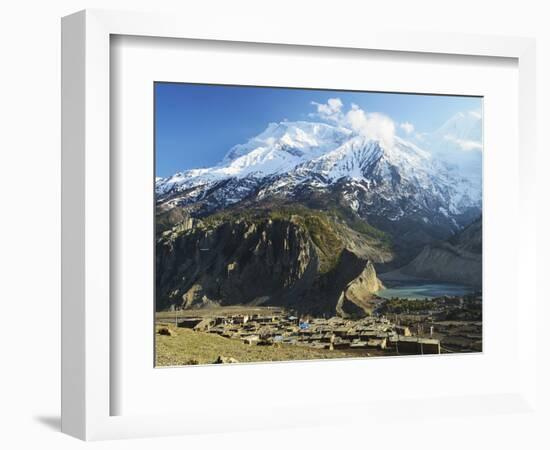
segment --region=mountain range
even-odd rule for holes
[[[481,116],[473,112],[454,116],[434,133],[407,137],[394,136],[391,143],[366,136],[348,127],[308,121],[271,123],[263,132],[244,143],[232,147],[218,164],[212,167],[193,169],[156,179],[157,217],[157,307],[163,310],[176,302],[190,308],[210,303],[241,302],[292,304],[295,309],[335,312],[345,315],[369,310],[364,301],[381,286],[375,272],[394,270],[411,263],[429,245],[448,240],[480,217],[482,202],[481,177]],[[256,286],[256,280],[270,280],[269,289]],[[323,282],[335,287],[332,295],[322,290]]]

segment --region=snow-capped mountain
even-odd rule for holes
[[[437,156],[437,152],[424,150],[417,145],[396,136],[392,146],[370,139],[344,127],[312,122],[283,122],[269,125],[265,131],[244,144],[233,146],[219,164],[210,168],[191,170],[156,180],[157,199],[165,207],[199,205],[202,212],[206,213],[244,201],[261,201],[272,198],[306,200],[313,194],[338,193],[340,203],[354,211],[359,215],[384,227],[386,222],[397,222],[403,219],[435,226],[441,226],[450,231],[458,229],[481,210],[481,173],[475,167],[468,173],[462,173],[457,166]],[[455,125],[450,121],[447,125],[449,135]],[[456,133],[452,136],[470,137]],[[466,213],[467,219],[460,221]]]
[[[214,167],[202,169],[194,169],[179,173],[167,178],[156,179],[156,191],[160,194],[165,194],[174,190],[179,191],[199,185],[207,185],[232,178],[242,179],[249,177],[258,179],[269,176],[287,173],[303,163],[312,160],[337,147],[350,137],[351,131],[342,127],[336,127],[321,123],[305,122],[284,122],[280,123],[271,123],[264,132],[245,143],[232,147],[222,161]]]
[[[447,168],[458,176],[465,177],[481,191],[482,149],[482,114],[478,111],[459,112],[449,119],[438,129],[432,133],[421,135],[416,141],[417,145],[429,150],[436,159],[447,165]]]
[[[445,151],[460,149],[464,151],[475,150],[481,150],[482,130],[482,114],[478,111],[470,111],[466,112],[460,112],[454,115],[448,120],[438,129],[429,135],[428,141],[433,145],[438,142],[440,148],[434,148],[434,151],[438,151],[438,154],[443,155]],[[441,144],[447,143],[446,146]]]
[[[431,217],[434,208],[440,213],[448,217],[461,214],[466,208],[480,206],[481,194],[476,186],[466,178],[458,176],[433,158],[431,154],[396,136],[394,147],[387,149],[382,147],[380,143],[361,136],[354,136],[336,149],[297,167],[281,180],[269,183],[259,194],[265,195],[282,191],[283,186],[288,194],[300,184],[307,185],[321,189],[328,189],[338,183],[346,182],[347,186],[346,192],[350,208],[365,215],[374,212],[373,205],[385,203],[384,209],[389,220],[396,220],[407,213],[425,213]]]

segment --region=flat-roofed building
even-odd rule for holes
[[[440,354],[440,341],[436,339],[418,337],[412,336],[408,337],[402,336],[398,336],[390,339],[391,344],[395,347],[397,353],[414,354]]]

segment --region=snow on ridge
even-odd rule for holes
[[[226,163],[243,156],[258,148],[280,147],[281,148],[287,147],[301,150],[304,152],[315,151],[315,149],[325,149],[349,136],[352,132],[346,128],[318,122],[295,121],[297,122],[290,122],[270,123],[264,131],[243,144],[238,144],[231,148],[222,161]]]
[[[208,184],[232,177],[241,178],[251,176],[259,178],[289,172],[299,165],[320,155],[337,146],[351,136],[352,132],[344,127],[328,125],[323,123],[299,121],[291,122],[271,123],[262,133],[250,139],[247,143],[233,146],[221,162],[215,166],[203,169],[191,169],[157,181],[156,188],[158,193],[168,193],[172,188],[184,189],[203,184]]]
[[[263,132],[244,143],[232,147],[223,160],[213,167],[189,170],[156,180],[156,193],[165,194],[199,188],[204,191],[227,180],[243,180],[244,188],[237,192],[231,191],[235,185],[226,188],[226,200],[234,202],[243,197],[264,179],[271,181],[260,188],[260,195],[276,192],[289,191],[300,183],[308,183],[312,187],[323,189],[344,177],[356,182],[359,190],[378,190],[380,195],[391,195],[395,189],[407,189],[437,198],[448,203],[447,209],[454,213],[470,205],[481,204],[481,183],[477,183],[433,157],[433,152],[426,151],[414,143],[397,136],[392,146],[385,146],[379,142],[353,132],[346,128],[322,123],[301,121],[292,122],[271,123]]]

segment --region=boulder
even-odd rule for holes
[[[163,327],[158,330],[158,334],[161,335],[169,336],[173,336],[176,334],[170,328],[166,327]]]
[[[239,361],[232,357],[228,357],[220,355],[214,362],[214,364],[227,364],[238,363]]]

